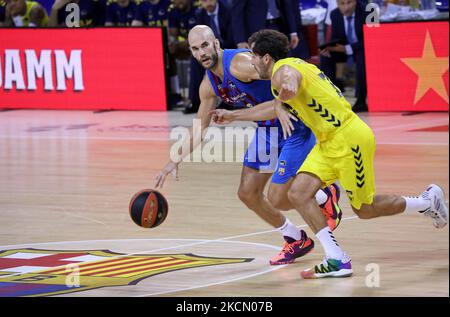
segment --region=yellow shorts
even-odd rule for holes
[[[305,172],[313,174],[320,178],[326,187],[338,180],[346,191],[352,206],[359,210],[362,204],[372,204],[375,193],[375,187],[374,168],[373,164],[376,145],[375,138],[371,129],[358,117],[354,117],[346,126],[325,141],[317,143],[311,151],[297,173]]]

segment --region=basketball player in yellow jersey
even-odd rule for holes
[[[263,79],[271,79],[273,95],[280,101],[286,103],[290,112],[302,120],[314,133],[318,141],[298,171],[288,193],[288,200],[299,212],[321,242],[326,254],[324,261],[320,264],[301,273],[303,278],[343,277],[352,275],[351,260],[343,251],[328,227],[324,217],[320,211],[314,197],[317,190],[338,180],[347,193],[354,211],[360,218],[366,219],[409,212],[417,212],[431,217],[436,228],[442,228],[448,223],[448,209],[445,204],[444,193],[439,186],[432,184],[418,197],[407,197],[392,195],[376,195],[373,164],[376,142],[372,131],[351,109],[350,105],[335,86],[316,66],[295,58],[286,58],[289,50],[289,41],[285,35],[273,30],[263,30],[253,34],[249,41],[254,54],[253,65]],[[284,111],[280,102],[274,105],[278,111]],[[288,124],[282,128],[290,130]]]
[[[6,26],[27,27],[42,27],[47,26],[48,22],[48,16],[45,10],[39,3],[35,1],[17,0],[7,0],[6,13]]]

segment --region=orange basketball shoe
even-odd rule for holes
[[[342,211],[338,204],[340,196],[340,190],[337,185],[333,183],[333,184],[323,189],[323,191],[327,194],[328,198],[326,202],[320,206],[322,213],[326,216],[328,225],[333,232],[336,229],[340,223],[342,216]]]
[[[313,250],[314,246],[314,241],[308,237],[304,230],[300,230],[301,236],[300,240],[295,240],[289,237],[284,236],[285,242],[284,246],[281,252],[270,260],[270,265],[276,265],[289,264],[294,262],[296,258],[301,257],[307,254]]]

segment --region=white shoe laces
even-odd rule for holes
[[[433,187],[429,187],[429,189],[421,194],[421,197],[430,201],[430,208],[427,209],[424,213],[425,216],[430,216],[433,220],[433,225],[437,228],[439,228],[443,226],[447,221],[444,210],[445,206],[442,206],[440,199],[436,193],[430,193],[433,189]]]

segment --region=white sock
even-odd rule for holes
[[[344,253],[343,251],[337,243],[335,238],[330,230],[328,226],[320,230],[316,235],[316,236],[319,240],[324,250],[327,257],[330,258],[334,259],[341,260],[344,258]]]
[[[287,217],[286,220],[284,224],[279,228],[277,229],[280,230],[282,232],[283,236],[286,236],[295,239],[296,241],[301,239],[301,235],[299,229],[292,223],[290,221]]]
[[[406,213],[418,213],[416,212],[422,213],[427,210],[431,206],[431,202],[428,200],[426,200],[419,196],[420,197],[408,197],[402,196],[402,197],[406,202],[406,207],[404,211]]]
[[[316,193],[315,197],[318,204],[321,205],[325,203],[327,201],[328,197],[326,193],[321,189]]]

